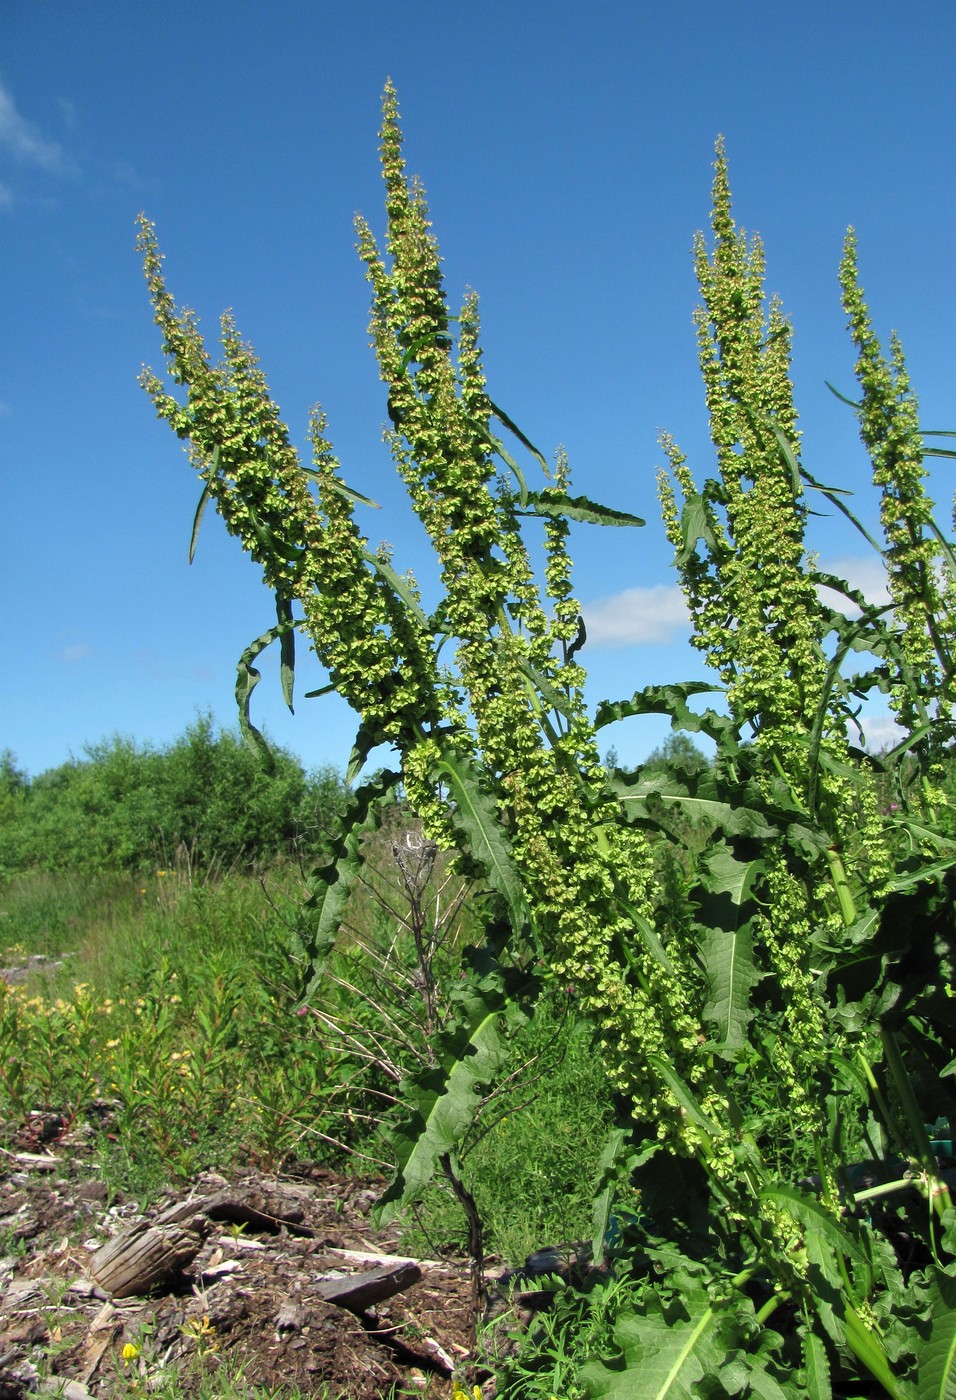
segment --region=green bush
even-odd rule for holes
[[[232,732],[215,730],[209,716],[199,717],[171,747],[156,750],[119,736],[87,748],[84,760],[73,759],[28,781],[7,754],[0,769],[0,877],[31,868],[53,872],[140,871],[181,861],[200,869],[253,866],[299,848],[309,855],[321,848],[324,832],[345,795],[341,779],[330,767],[307,775],[293,755],[276,750],[272,773],[267,773],[254,753]]]

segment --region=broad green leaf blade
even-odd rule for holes
[[[718,1315],[702,1290],[682,1299],[679,1315],[667,1315],[656,1297],[652,1297],[646,1311],[625,1313],[619,1320],[614,1331],[615,1341],[621,1352],[621,1363],[588,1362],[581,1370],[580,1377],[590,1400],[698,1400],[700,1383],[718,1372],[725,1359],[718,1337]]]
[[[585,523],[616,527],[640,527],[646,525],[644,519],[616,509],[602,505],[582,496],[573,497],[550,490],[546,495],[542,493],[528,493],[528,511],[522,510],[517,514],[531,514],[569,519]]]
[[[513,860],[510,846],[493,799],[480,785],[477,769],[447,743],[432,770],[432,778],[446,782],[454,804],[452,819],[463,835],[467,852],[479,865],[494,890],[505,899],[510,914],[512,926],[516,931],[528,922],[529,914],[520,873]]]
[[[700,493],[695,493],[686,500],[682,510],[680,524],[682,543],[675,560],[678,567],[685,566],[694,554],[698,543],[702,541],[711,551],[715,546],[715,539],[705,499]]]
[[[620,804],[626,821],[657,825],[653,809],[656,805],[679,812],[694,822],[705,822],[729,835],[762,838],[775,834],[777,828],[769,823],[764,814],[755,808],[696,793],[686,783],[661,771],[645,774],[640,770],[634,774],[625,774],[617,771],[609,777],[608,787]]]
[[[384,809],[394,803],[394,791],[400,781],[400,774],[386,770],[358,790],[340,822],[337,836],[328,859],[316,868],[310,880],[310,892],[296,925],[296,954],[305,965],[303,999],[307,1001],[316,994],[324,974],[325,964],[338,936],[344,911],[363,862],[363,836],[378,829]]]
[[[931,1292],[932,1306],[929,1337],[922,1347],[918,1367],[918,1400],[956,1400],[956,1279],[937,1269],[933,1276]]]
[[[753,1014],[749,996],[758,977],[753,956],[752,919],[756,910],[751,897],[764,862],[760,859],[740,861],[726,843],[721,843],[705,858],[697,919],[703,928],[698,947],[708,982],[707,997],[702,1016],[714,1025],[716,1041],[731,1055],[746,1043],[748,1027]]]
[[[188,563],[193,564],[199,531],[206,507],[212,498],[212,493],[208,482],[204,487],[197,506],[193,521],[188,552]],[[213,459],[213,471],[217,465],[219,449],[216,448]]]

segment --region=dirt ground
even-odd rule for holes
[[[342,1177],[315,1163],[301,1163],[276,1177],[249,1170],[225,1178],[207,1172],[141,1212],[135,1201],[110,1200],[81,1134],[68,1131],[47,1141],[2,1138],[0,1160],[0,1400],[15,1400],[38,1391],[78,1400],[84,1396],[109,1397],[160,1389],[163,1374],[177,1367],[180,1395],[195,1395],[203,1375],[241,1366],[244,1383],[265,1387],[297,1385],[303,1394],[366,1400],[416,1393],[439,1400],[452,1394],[452,1372],[469,1389],[489,1375],[475,1366],[473,1287],[467,1261],[460,1258],[420,1260],[421,1278],[410,1287],[359,1312],[325,1300],[333,1279],[397,1266],[398,1240],[395,1229],[375,1230],[368,1215],[382,1183]],[[96,1282],[97,1253],[108,1240],[158,1218],[165,1208],[195,1198],[232,1201],[234,1208],[196,1215],[191,1223],[199,1246],[193,1258],[144,1291],[128,1297],[114,1296]]]

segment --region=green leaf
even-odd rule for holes
[[[517,666],[532,684],[532,690],[544,700],[548,708],[569,717],[573,715],[573,710],[567,695],[563,692],[527,660],[517,656]],[[508,643],[509,638],[500,638],[499,643]]]
[[[697,920],[703,927],[698,947],[709,986],[702,1017],[715,1025],[715,1038],[730,1056],[746,1043],[748,1027],[753,1015],[749,997],[757,978],[753,955],[752,922],[756,909],[752,896],[757,879],[764,867],[762,859],[738,860],[728,845],[722,842],[702,861],[703,873]]]
[[[592,1258],[599,1267],[603,1261],[610,1214],[616,1187],[625,1173],[636,1164],[637,1154],[632,1151],[625,1153],[624,1149],[632,1141],[632,1131],[621,1127],[611,1127],[597,1164],[593,1186],[592,1233]]]
[[[528,505],[532,509],[517,511],[519,515],[535,515],[569,519],[581,522],[614,527],[644,526],[646,522],[640,517],[602,505],[582,496],[572,497],[550,489],[547,494],[534,492],[528,494]]]
[[[528,922],[529,913],[520,874],[512,856],[510,845],[499,817],[494,799],[481,787],[476,767],[446,743],[431,771],[434,781],[445,781],[454,804],[452,819],[464,837],[465,849],[481,868],[494,890],[505,899],[510,915],[512,927],[517,931]]]
[[[857,530],[882,557],[883,551],[880,545],[866,529],[857,517],[844,503],[839,497],[853,493],[838,488],[825,486],[818,482],[802,464],[799,469],[801,477],[805,484],[814,490],[822,494]]]
[[[700,1383],[718,1372],[725,1359],[718,1334],[718,1315],[702,1289],[683,1296],[679,1306],[666,1309],[656,1294],[652,1294],[644,1312],[631,1311],[619,1316],[614,1332],[614,1339],[622,1354],[616,1363],[590,1362],[581,1367],[580,1377],[590,1400],[698,1400]]]
[[[814,1198],[794,1187],[780,1184],[764,1190],[760,1195],[778,1209],[789,1213],[802,1228],[804,1245],[810,1265],[809,1275],[815,1309],[827,1333],[839,1346],[846,1340],[845,1314],[849,1311],[844,1291],[845,1277],[842,1260],[848,1259],[865,1269],[869,1267],[868,1255],[860,1243]]]
[[[251,695],[261,679],[261,672],[252,664],[267,646],[287,632],[293,629],[299,624],[290,616],[256,638],[242,654],[237,665],[237,678],[235,692],[239,713],[240,730],[250,747],[259,755],[267,772],[271,772],[274,767],[274,759],[270,748],[261,731],[251,723],[250,710]]]
[[[212,493],[208,482],[204,488],[199,500],[194,517],[192,527],[188,552],[188,563],[193,564],[199,531],[206,507],[212,498]],[[212,470],[215,471],[218,465],[219,449],[217,446],[213,455],[213,463]]]
[[[493,417],[497,418],[507,430],[511,432],[538,461],[547,474],[549,470],[548,463],[539,449],[534,445],[501,408],[489,399],[488,401]]]
[[[391,565],[377,556],[373,551],[367,549],[362,551],[366,560],[399,598],[405,606],[413,615],[423,629],[427,630],[429,626],[428,620],[412,587],[406,578],[402,577]]]
[[[674,1069],[670,1061],[659,1055],[648,1054],[647,1059],[649,1065],[670,1090],[674,1098],[688,1118],[710,1137],[717,1135],[714,1123],[704,1113],[692,1091]]]
[[[276,601],[278,623],[283,629],[280,635],[280,678],[283,697],[290,711],[294,714],[293,701],[295,658],[295,621],[293,617],[291,599],[277,592]]]
[[[394,804],[394,791],[400,781],[400,774],[386,770],[356,791],[350,804],[340,820],[338,831],[329,858],[315,869],[310,880],[310,892],[296,926],[297,954],[306,963],[303,999],[307,1001],[316,994],[324,974],[325,964],[338,936],[346,906],[363,863],[365,835],[378,829],[384,809]]]
[[[369,755],[383,741],[380,721],[371,722],[363,721],[359,727],[348,760],[345,777],[346,786],[350,786],[355,783]]]
[[[857,410],[861,410],[864,406],[863,402],[854,401],[850,399],[837,390],[829,381],[825,380],[824,382],[826,386],[835,397],[843,403]]]
[[[646,774],[639,769],[635,774],[626,774],[616,771],[609,778],[608,787],[622,807],[625,819],[630,822],[642,822],[654,826],[658,824],[652,809],[655,804],[678,811],[693,821],[707,823],[729,835],[765,838],[776,833],[777,828],[768,822],[765,815],[755,808],[694,792],[686,783],[659,770]]]
[[[805,1380],[805,1393],[808,1400],[832,1400],[832,1392],[829,1362],[824,1341],[808,1328],[803,1331],[802,1345]]]
[[[377,510],[382,508],[379,503],[334,477],[325,474],[322,478],[326,487],[351,502],[361,504]]]
[[[706,499],[699,493],[695,493],[687,498],[682,510],[680,524],[682,539],[682,545],[676,556],[676,563],[679,568],[685,566],[696,551],[697,544],[702,540],[711,551],[715,548],[716,542],[711,524]]]
[[[691,710],[687,702],[691,696],[707,693],[724,694],[724,687],[705,682],[688,682],[679,684],[649,686],[635,693],[629,701],[603,701],[598,704],[594,722],[597,729],[626,718],[654,714],[665,714],[670,716],[672,728],[704,733],[731,750],[737,748],[736,727],[732,719],[711,709],[699,714]]]

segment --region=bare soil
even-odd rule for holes
[[[439,1400],[452,1395],[452,1371],[470,1389],[475,1382],[475,1301],[468,1262],[460,1257],[420,1261],[420,1281],[360,1314],[324,1300],[320,1287],[334,1278],[381,1267],[381,1256],[402,1256],[396,1229],[376,1230],[368,1215],[383,1183],[338,1175],[313,1162],[273,1175],[247,1169],[225,1177],[206,1172],[141,1211],[135,1200],[110,1200],[82,1134],[68,1131],[47,1142],[4,1139],[0,1159],[0,1400],[15,1400],[38,1391],[75,1398],[124,1396],[160,1387],[163,1375],[176,1367],[179,1394],[189,1396],[225,1365],[232,1376],[240,1365],[243,1383],[269,1389],[295,1385],[302,1394],[366,1400],[417,1393]],[[146,1296],[114,1297],[99,1287],[91,1272],[96,1251],[109,1239],[181,1201],[227,1190],[230,1198],[273,1222],[268,1226],[200,1218],[201,1245],[192,1260],[153,1286]]]

